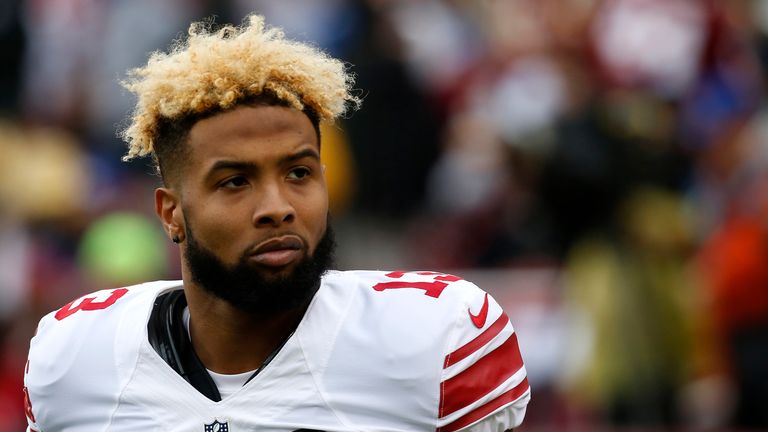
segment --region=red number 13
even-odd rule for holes
[[[383,291],[389,289],[398,289],[407,288],[424,290],[424,294],[431,297],[438,298],[442,292],[450,282],[461,280],[461,278],[456,276],[434,272],[417,272],[418,275],[433,276],[432,281],[412,281],[402,280],[378,283],[372,287],[377,291]],[[386,273],[387,277],[398,279],[407,274],[406,272],[398,271]]]
[[[112,305],[120,298],[128,292],[128,289],[124,288],[120,288],[112,291],[109,297],[102,301],[94,301],[97,297],[85,297],[77,306],[72,307],[74,301],[67,304],[56,312],[55,317],[58,320],[62,320],[80,310],[84,310],[84,311],[104,309]]]

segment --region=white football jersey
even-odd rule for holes
[[[42,318],[32,342],[24,377],[29,431],[49,432],[134,431],[148,432],[343,431],[504,431],[521,424],[531,394],[513,326],[497,302],[473,284],[454,276],[431,272],[332,271],[327,273],[298,327],[269,364],[240,389],[217,403],[203,395],[167,364],[148,342],[147,324],[157,296],[181,288],[181,281],[162,281],[103,291],[82,297]]]

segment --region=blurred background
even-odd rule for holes
[[[88,291],[179,276],[178,249],[164,237],[153,211],[152,190],[159,185],[148,160],[121,163],[125,147],[114,134],[125,122],[134,101],[118,84],[129,68],[142,65],[152,50],[163,49],[184,33],[190,21],[215,16],[216,23],[239,22],[251,11],[266,15],[269,24],[283,27],[291,38],[311,41],[351,65],[364,98],[363,109],[324,131],[323,155],[327,165],[341,269],[438,269],[468,278],[494,295],[508,311],[518,332],[534,395],[522,431],[587,430],[768,430],[768,113],[765,95],[768,60],[768,0],[218,0],[1,0],[0,5],[0,373],[0,430],[23,430],[22,373],[31,336],[40,317]]]

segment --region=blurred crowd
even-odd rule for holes
[[[766,430],[768,423],[768,112],[764,90],[768,74],[768,0],[284,0],[3,0],[0,4],[0,372],[0,431],[23,428],[22,372],[30,337],[42,315],[89,291],[154,279],[179,277],[178,255],[155,221],[150,192],[158,183],[148,160],[122,163],[125,147],[115,135],[131,111],[133,99],[118,85],[128,69],[142,65],[152,50],[164,49],[195,20],[239,23],[249,13],[258,12],[295,39],[311,41],[352,65],[364,108],[335,125],[325,125],[323,155],[327,163],[334,220],[340,235],[339,266],[395,267],[519,272],[545,268],[557,275],[555,302],[562,317],[562,355],[551,373],[532,384],[534,397],[524,431],[640,426],[705,430]],[[523,354],[538,347],[521,333]]]

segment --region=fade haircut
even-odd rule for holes
[[[319,122],[334,121],[350,107],[357,108],[362,100],[352,94],[353,78],[342,62],[307,44],[288,40],[279,28],[266,28],[263,17],[250,14],[242,26],[227,25],[216,31],[212,31],[210,23],[199,22],[191,24],[187,38],[175,42],[168,53],[158,51],[152,53],[146,65],[129,71],[128,79],[120,84],[137,95],[137,102],[127,127],[119,134],[128,144],[128,152],[122,159],[126,161],[139,156],[151,155],[158,171],[165,182],[176,173],[189,153],[185,143],[191,128],[197,121],[242,105],[273,105],[290,107],[304,112],[312,122],[319,137]]]

